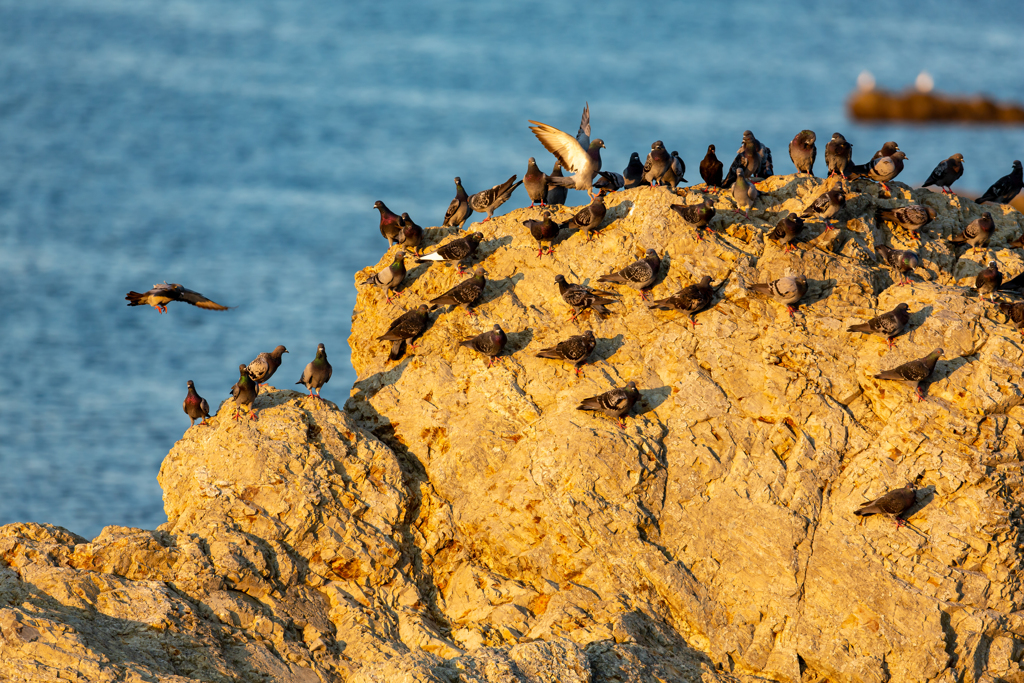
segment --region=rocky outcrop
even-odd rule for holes
[[[109,528],[90,542],[59,528],[28,524],[0,527],[0,672],[11,680],[302,681],[1024,681],[1020,538],[1024,424],[1021,334],[965,287],[994,253],[1008,275],[1024,271],[1024,259],[1006,246],[1024,227],[1021,214],[990,205],[998,227],[989,253],[957,255],[943,238],[982,211],[973,203],[892,183],[893,198],[878,198],[876,185],[855,182],[837,231],[810,224],[809,241],[789,255],[764,236],[781,215],[804,207],[823,190],[821,181],[782,176],[761,183],[762,199],[749,220],[731,212],[732,199],[719,197],[712,235],[699,242],[668,205],[700,198],[644,188],[611,195],[604,233],[591,242],[571,233],[542,259],[522,221],[541,211],[522,209],[477,226],[488,284],[475,317],[460,310],[437,313],[416,347],[395,364],[377,337],[402,310],[368,287],[359,291],[350,342],[358,380],[344,409],[289,391],[269,390],[257,399],[258,421],[230,420],[231,410],[187,431],[165,460],[160,475],[169,522],[156,531]],[[650,246],[664,253],[659,298],[709,274],[724,285],[693,328],[681,314],[649,310],[628,287],[605,321],[588,313],[571,323],[553,276],[589,281],[625,266]],[[877,243],[913,247],[908,235],[875,225],[874,206],[925,202],[939,213],[919,250],[924,268],[903,288],[870,255]],[[908,527],[851,514],[861,503],[910,481],[920,488]],[[622,431],[607,417],[575,410],[580,400],[635,380],[643,395]],[[945,351],[921,403],[904,387],[872,376],[940,346]],[[589,328],[599,339],[593,362],[578,379],[569,364],[535,357],[536,351]],[[844,331],[902,300],[910,304],[911,326],[890,352],[883,339]],[[788,273],[805,273],[811,286],[796,316],[746,288]],[[451,267],[410,268],[401,305],[412,307],[458,282]],[[493,367],[459,343],[497,323],[509,334],[504,359]],[[427,229],[435,243],[450,231]]]

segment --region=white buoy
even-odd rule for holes
[[[871,72],[864,70],[857,76],[857,86],[862,91],[870,91],[874,89],[875,85],[875,79]]]
[[[934,86],[934,78],[926,71],[922,71],[917,77],[915,81],[915,86],[918,91],[922,93],[927,93],[933,90]]]

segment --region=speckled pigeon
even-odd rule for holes
[[[621,174],[605,171],[600,171],[598,175],[600,176],[594,183],[593,187],[598,190],[609,192],[615,192],[623,188],[625,184],[624,178]]]
[[[876,252],[881,261],[897,272],[899,273],[900,281],[898,284],[902,286],[909,283],[909,273],[920,266],[920,259],[917,253],[911,250],[899,250],[893,249],[885,245],[880,245],[876,248]]]
[[[702,240],[702,229],[709,228],[710,223],[716,214],[716,210],[710,201],[705,197],[702,203],[690,205],[680,204],[673,204],[669,208],[679,215],[685,223],[696,230],[697,239]]]
[[[310,397],[320,399],[320,389],[330,380],[333,369],[326,356],[325,345],[319,342],[314,360],[307,364],[299,380],[296,384],[304,385],[310,392]]]
[[[598,193],[592,200],[590,204],[580,210],[569,220],[559,225],[561,229],[577,229],[586,234],[589,242],[593,237],[593,233],[597,231],[606,216],[607,208],[604,202],[603,193]]]
[[[987,247],[995,228],[994,222],[991,213],[986,211],[982,213],[980,217],[967,225],[961,233],[950,238],[950,241],[957,244],[964,243],[971,245],[972,249]]]
[[[794,249],[793,243],[797,241],[804,228],[804,221],[796,213],[790,212],[788,215],[780,220],[768,237],[785,246],[785,253],[788,253]]]
[[[615,418],[620,429],[626,429],[622,418],[629,413],[640,396],[634,381],[629,381],[625,387],[613,389],[597,396],[584,399],[577,408],[577,410],[589,410],[602,412],[611,417]]]
[[[465,223],[473,212],[468,201],[469,196],[462,185],[460,177],[455,177],[454,181],[456,185],[456,195],[451,202],[443,219],[442,226],[447,227],[456,227],[461,228]]]
[[[602,318],[612,313],[605,306],[612,303],[618,303],[618,299],[610,298],[618,295],[611,292],[593,289],[581,284],[571,284],[567,283],[564,276],[560,274],[555,276],[555,281],[558,285],[560,294],[565,302],[572,308],[572,320],[575,320],[578,315],[588,308],[592,309]]]
[[[195,419],[202,419],[201,426],[206,424],[206,420],[210,417],[208,401],[197,394],[192,380],[188,380],[187,383],[188,390],[187,395],[183,402],[183,410],[190,418],[191,422],[190,426],[195,426]]]
[[[539,358],[562,360],[574,363],[576,375],[580,375],[581,369],[596,346],[596,339],[592,331],[589,330],[582,334],[573,336],[559,343],[555,346],[541,350],[535,356]]]
[[[148,305],[156,309],[161,314],[167,311],[166,304],[175,301],[179,301],[209,310],[228,310],[228,307],[215,303],[201,294],[175,283],[170,284],[166,283],[157,284],[150,290],[144,293],[130,291],[125,298],[128,302],[128,306]]]
[[[458,273],[463,275],[462,261],[473,255],[483,238],[483,233],[475,232],[449,242],[443,245],[434,252],[424,255],[416,260],[416,263],[447,262],[453,261],[458,263]]]
[[[643,300],[647,299],[647,290],[652,286],[657,278],[662,260],[655,249],[648,249],[643,258],[634,262],[618,272],[599,277],[597,282],[607,282],[625,284],[638,290]]]
[[[1010,173],[996,181],[977,201],[978,205],[985,202],[993,202],[1001,204],[1009,204],[1017,195],[1024,186],[1024,171],[1020,160],[1015,160]]]
[[[890,350],[894,345],[893,339],[901,333],[909,322],[908,304],[900,303],[893,310],[871,319],[865,323],[853,325],[847,328],[847,332],[857,332],[867,334],[877,334],[885,337]]]
[[[899,528],[907,523],[901,516],[916,503],[916,489],[909,483],[906,487],[888,492],[879,498],[864,504],[853,513],[858,516],[866,516],[876,514],[883,514],[890,515]]]
[[[400,359],[404,353],[407,340],[413,339],[420,335],[426,328],[428,319],[427,304],[421,304],[418,308],[408,311],[393,321],[385,333],[376,339],[383,341],[391,341],[392,345],[388,360],[395,361]]]
[[[924,400],[920,387],[920,383],[927,380],[931,375],[938,359],[942,356],[943,349],[937,348],[926,357],[905,363],[894,368],[874,375],[876,379],[900,381],[913,383],[919,401]]]
[[[813,216],[825,221],[827,230],[834,229],[829,220],[840,212],[846,203],[846,195],[842,190],[836,189],[832,189],[816,198],[801,214],[801,218],[808,218]]]
[[[939,162],[923,184],[922,187],[939,186],[943,194],[947,193],[952,194],[951,185],[962,176],[964,171],[962,154],[957,153],[946,159]]]
[[[989,298],[991,301],[991,295],[1001,287],[1003,280],[1003,274],[999,271],[997,262],[991,261],[986,268],[979,272],[975,280],[975,288],[983,298]]]
[[[446,305],[456,307],[461,305],[466,311],[468,315],[475,315],[473,308],[480,298],[486,285],[486,271],[482,268],[477,268],[473,276],[461,282],[443,294],[429,301],[432,309]]]
[[[287,349],[282,345],[278,345],[272,352],[263,352],[257,355],[255,359],[247,366],[247,370],[250,377],[258,384],[266,384],[280,366],[282,362],[282,357],[284,353],[288,353]]]
[[[244,405],[252,407],[253,403],[259,392],[259,385],[252,378],[249,374],[246,365],[239,365],[240,378],[232,387],[230,393],[235,399],[236,407],[233,418],[236,422],[239,418],[239,408]],[[253,409],[250,413],[250,420],[257,420],[256,411]]]
[[[551,219],[551,213],[545,210],[542,215],[542,220],[531,219],[523,221],[523,225],[529,229],[531,234],[538,243],[538,251],[537,256],[540,257],[545,253],[553,254],[553,248],[550,243],[557,238],[560,229],[560,225]],[[547,252],[542,242],[548,242]]]
[[[663,310],[677,310],[687,313],[690,321],[694,327],[697,323],[694,318],[695,314],[707,308],[711,303],[714,292],[711,286],[712,278],[705,275],[699,283],[690,285],[682,289],[675,295],[667,298],[653,301],[648,308]]]
[[[470,195],[467,200],[470,207],[476,212],[488,214],[482,222],[487,222],[492,218],[493,212],[508,200],[516,188],[523,183],[515,180],[517,176],[513,175],[503,183],[496,185],[491,188]]]
[[[796,135],[789,145],[789,153],[794,166],[798,172],[807,174],[814,177],[813,168],[816,158],[816,136],[814,132],[809,130],[803,130]]]
[[[876,221],[880,222],[884,220],[894,222],[905,229],[909,229],[914,238],[920,240],[919,230],[937,217],[937,212],[933,208],[920,205],[910,205],[889,210],[881,208],[876,208]]]
[[[491,331],[482,333],[470,339],[460,342],[460,346],[465,346],[471,348],[488,357],[488,367],[491,367],[500,355],[507,342],[507,337],[499,324],[495,324]]]

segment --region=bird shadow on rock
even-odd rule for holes
[[[919,311],[909,311],[909,318],[907,328],[903,333],[904,335],[920,327],[931,314],[934,307],[930,305],[922,307]]]
[[[354,392],[350,400],[367,401],[385,387],[396,383],[402,376],[413,356],[405,356],[393,367],[387,368],[364,379],[356,381],[353,385]],[[387,351],[383,351],[384,355],[387,356]],[[390,341],[387,348],[390,349]]]
[[[463,232],[461,229],[453,227],[436,227],[434,228],[424,228],[423,239],[420,246],[420,251],[425,251],[429,247],[439,246],[448,236],[458,235]]]
[[[598,338],[595,348],[590,358],[590,363],[595,363],[602,360],[607,362],[624,344],[624,338],[621,333],[610,339]]]
[[[488,279],[484,290],[476,306],[480,306],[496,300],[500,298],[507,292],[514,291],[516,285],[525,278],[523,273],[515,273],[500,279]]]
[[[603,231],[609,228],[614,221],[627,217],[634,206],[634,201],[626,199],[612,207],[607,208],[606,214],[601,226],[599,227],[599,231]]]
[[[506,333],[507,342],[502,356],[509,356],[528,347],[533,339],[534,335],[532,327],[519,332]]]
[[[411,288],[414,283],[421,277],[426,274],[429,269],[429,264],[417,264],[414,268],[407,270],[405,278],[404,278],[398,291],[403,292],[403,293]]]
[[[808,288],[807,292],[802,299],[798,302],[800,307],[812,305],[828,298],[832,293],[837,283],[837,279],[832,278],[824,280],[808,280]]]
[[[634,410],[637,415],[655,411],[671,394],[672,386],[663,386],[658,388],[640,389],[640,398],[635,405]]]
[[[918,489],[918,494],[914,504],[902,515],[903,519],[909,522],[911,517],[915,514],[920,511],[932,502],[936,496],[936,488],[933,484],[925,487]]]
[[[495,237],[483,240],[478,247],[478,255],[481,260],[485,257],[496,251],[500,247],[506,247],[512,243],[513,239],[513,235],[505,235],[500,237]]]

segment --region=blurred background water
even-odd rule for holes
[[[425,226],[439,224],[460,175],[470,193],[522,172],[532,154],[547,171],[553,162],[526,127],[529,117],[575,133],[584,101],[590,101],[594,135],[606,140],[605,169],[621,171],[633,150],[644,156],[654,138],[681,152],[693,184],[707,144],[716,144],[726,163],[747,127],[773,149],[777,173],[790,173],[787,143],[803,127],[819,134],[818,172],[824,170],[823,147],[833,131],[844,131],[862,162],[886,140],[895,139],[911,158],[900,180],[918,185],[938,161],[960,151],[967,167],[957,189],[982,191],[1024,154],[1024,129],[954,126],[860,126],[849,122],[843,105],[861,71],[870,70],[881,87],[902,88],[927,68],[940,90],[1024,102],[1024,4],[1017,0],[951,3],[780,2],[738,3],[380,2],[313,0],[0,0],[0,349],[0,524],[27,520],[59,524],[91,538],[107,523],[151,528],[165,521],[156,475],[163,458],[190,423],[180,408],[190,378],[215,408],[237,378],[237,365],[281,343],[291,351],[272,383],[290,387],[323,341],[336,372],[322,394],[341,404],[353,381],[346,342],[354,300],[353,273],[379,259],[385,249],[373,203],[378,198]],[[126,308],[124,294],[162,281],[179,282],[237,310],[218,314],[175,303],[163,317],[150,308]],[[529,204],[521,188],[500,212]],[[571,192],[569,204],[586,203],[582,193]]]

